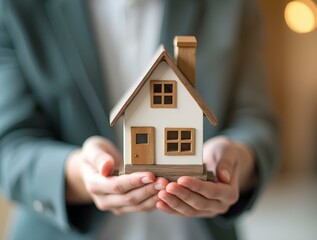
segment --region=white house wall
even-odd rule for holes
[[[162,61],[158,66],[127,109],[124,114],[124,155],[125,163],[131,164],[131,127],[151,126],[155,127],[155,160],[156,164],[202,164],[203,126],[203,112],[173,71],[166,62]],[[168,156],[164,155],[164,128],[195,128],[195,155],[181,156]],[[150,80],[177,80],[177,108],[150,108]]]

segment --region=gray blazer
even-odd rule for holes
[[[17,208],[10,232],[10,239],[93,239],[102,219],[108,214],[99,212],[93,205],[69,206],[65,203],[64,172],[65,160],[70,152],[79,147],[91,135],[101,135],[114,140],[112,131],[108,124],[109,106],[103,84],[107,77],[102,75],[96,45],[85,1],[81,0],[0,0],[0,187],[3,194],[17,204]],[[160,43],[165,44],[168,50],[172,53],[172,40],[175,35],[194,35],[198,38],[197,71],[197,89],[218,119],[219,124],[216,128],[205,123],[205,137],[209,138],[222,134],[243,142],[252,147],[255,153],[260,181],[259,186],[251,192],[242,194],[238,203],[230,209],[228,213],[215,219],[202,219],[216,239],[235,239],[235,233],[231,223],[233,219],[252,206],[254,200],[274,171],[277,160],[277,132],[275,122],[267,92],[260,57],[260,42],[259,17],[255,1],[243,0],[174,0],[165,2],[165,12]]]

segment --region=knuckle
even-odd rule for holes
[[[180,207],[181,203],[180,205],[180,201],[175,200],[171,202],[170,204],[173,208],[177,208],[176,209]]]
[[[198,201],[200,202],[196,202],[194,205],[194,208],[198,210],[203,210],[207,209],[208,205],[207,202],[203,201]]]
[[[120,184],[117,182],[115,182],[112,186],[113,193],[114,192],[120,194],[121,194],[125,193],[124,187]]]
[[[136,205],[138,203],[136,198],[132,196],[128,195],[124,197],[124,204],[129,206],[130,205]]]
[[[186,192],[182,194],[182,197],[183,201],[190,201],[192,196],[189,192]]]
[[[147,197],[152,195],[156,193],[155,192],[154,189],[152,185],[149,185],[145,187],[144,188],[143,192],[145,197],[146,195]]]

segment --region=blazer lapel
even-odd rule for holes
[[[175,0],[171,1],[169,0],[165,0],[164,13],[161,35],[160,43],[163,43],[164,45],[170,53],[173,53],[173,42],[174,36],[181,35],[195,35],[199,42],[199,35],[201,23],[204,16],[204,10],[205,0]]]
[[[109,112],[109,106],[106,105],[105,92],[104,94],[105,89],[102,74],[98,60],[98,56],[95,42],[93,36],[92,28],[90,24],[88,13],[88,8],[86,5],[86,1],[80,0],[52,0],[47,3],[46,9],[53,27],[58,41],[59,41],[66,61],[77,85],[80,90],[90,109],[91,113],[95,120],[100,130],[102,135],[109,135],[110,130],[107,123],[108,121],[107,113]]]

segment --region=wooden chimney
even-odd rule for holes
[[[174,54],[178,68],[179,68],[188,80],[189,80],[193,87],[195,87],[196,75],[196,53],[197,41],[195,37],[193,36],[176,36],[174,39]]]

